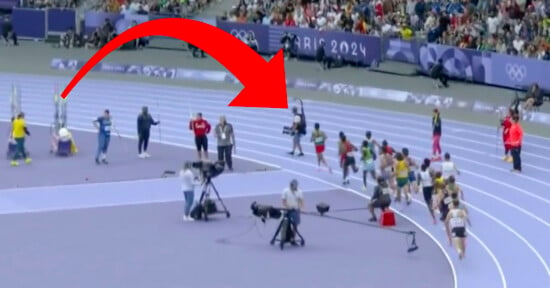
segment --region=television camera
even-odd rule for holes
[[[224,161],[209,162],[207,161],[199,161],[195,162],[191,163],[192,168],[196,169],[197,170],[201,173],[201,178],[203,181],[214,178],[222,174],[224,170],[225,165]]]
[[[191,212],[191,217],[197,220],[201,220],[208,221],[208,216],[214,214],[226,214],[226,218],[230,218],[230,213],[226,207],[217,189],[213,183],[212,179],[222,174],[225,166],[225,161],[210,162],[206,161],[191,162],[192,167],[200,172],[200,176],[202,188],[202,192],[198,203]],[[214,200],[210,198],[212,191],[221,205],[223,209],[219,210]]]
[[[276,220],[281,219],[277,229],[272,238],[269,244],[274,245],[277,241],[281,250],[283,250],[285,244],[289,243],[292,245],[298,245],[295,239],[296,235],[299,239],[299,244],[304,247],[305,243],[305,240],[298,230],[297,226],[289,215],[289,212],[294,211],[293,209],[289,209],[259,204],[254,201],[251,205],[252,214],[260,219],[264,224],[269,219],[274,219]]]

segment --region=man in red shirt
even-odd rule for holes
[[[501,126],[503,130],[502,132],[503,134],[504,152],[504,156],[503,160],[508,162],[512,162],[512,158],[509,154],[511,149],[510,148],[509,142],[510,128],[512,125],[512,116],[515,114],[511,108],[505,118],[501,120]]]
[[[208,121],[202,118],[202,113],[197,113],[196,117],[190,121],[189,125],[189,129],[192,130],[195,136],[195,142],[197,150],[199,160],[208,160],[208,141],[207,134],[211,131],[211,126]],[[204,155],[200,154],[202,150]]]
[[[512,172],[516,172],[518,173],[522,171],[521,162],[521,156],[520,158],[523,135],[523,130],[519,122],[519,117],[516,113],[512,118],[512,124],[510,128],[509,133],[508,143],[510,147],[513,161],[513,167]]]

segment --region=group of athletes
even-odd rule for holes
[[[433,137],[433,157],[424,159],[420,165],[411,157],[408,148],[403,148],[399,151],[394,150],[385,139],[380,143],[375,140],[371,132],[367,131],[360,147],[355,146],[346,136],[344,132],[339,133],[338,149],[339,161],[343,177],[343,185],[349,185],[351,172],[357,173],[362,171],[362,182],[363,190],[367,190],[367,182],[369,175],[376,183],[373,196],[370,201],[369,206],[372,216],[370,221],[377,221],[373,208],[387,209],[393,201],[399,203],[404,199],[406,204],[411,205],[413,193],[422,193],[430,215],[434,224],[437,224],[437,215],[444,224],[450,245],[454,245],[457,251],[459,259],[463,259],[465,252],[466,224],[471,225],[468,216],[468,210],[462,202],[464,194],[456,179],[460,172],[452,160],[450,153],[445,153],[441,159],[440,139],[442,134],[440,112],[435,108],[432,119]],[[319,169],[326,167],[331,174],[332,169],[325,159],[324,154],[327,137],[326,133],[321,130],[319,123],[315,123],[310,140],[314,144]],[[441,169],[436,169],[432,167],[432,162],[441,162]],[[359,153],[360,165],[356,165],[356,153]]]

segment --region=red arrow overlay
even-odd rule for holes
[[[98,63],[110,53],[126,43],[142,37],[157,36],[163,36],[178,39],[198,47],[217,60],[235,76],[243,84],[244,88],[228,106],[239,107],[276,108],[288,108],[288,103],[283,54],[281,50],[268,62],[243,42],[230,34],[216,27],[198,21],[178,18],[164,18],[145,22],[123,32],[94,54],[89,60],[77,73],[61,94],[61,97],[65,99],[82,78]]]

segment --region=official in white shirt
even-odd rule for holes
[[[304,206],[304,200],[302,192],[298,187],[298,181],[294,179],[290,183],[289,187],[284,190],[282,196],[282,203],[284,208],[289,210],[287,215],[293,223],[297,226],[300,224],[300,211]]]
[[[195,220],[190,216],[191,209],[194,201],[194,193],[195,187],[199,182],[198,177],[195,176],[192,169],[192,162],[186,162],[183,167],[179,174],[181,181],[181,191],[183,192],[185,201],[183,221],[191,221]]]

